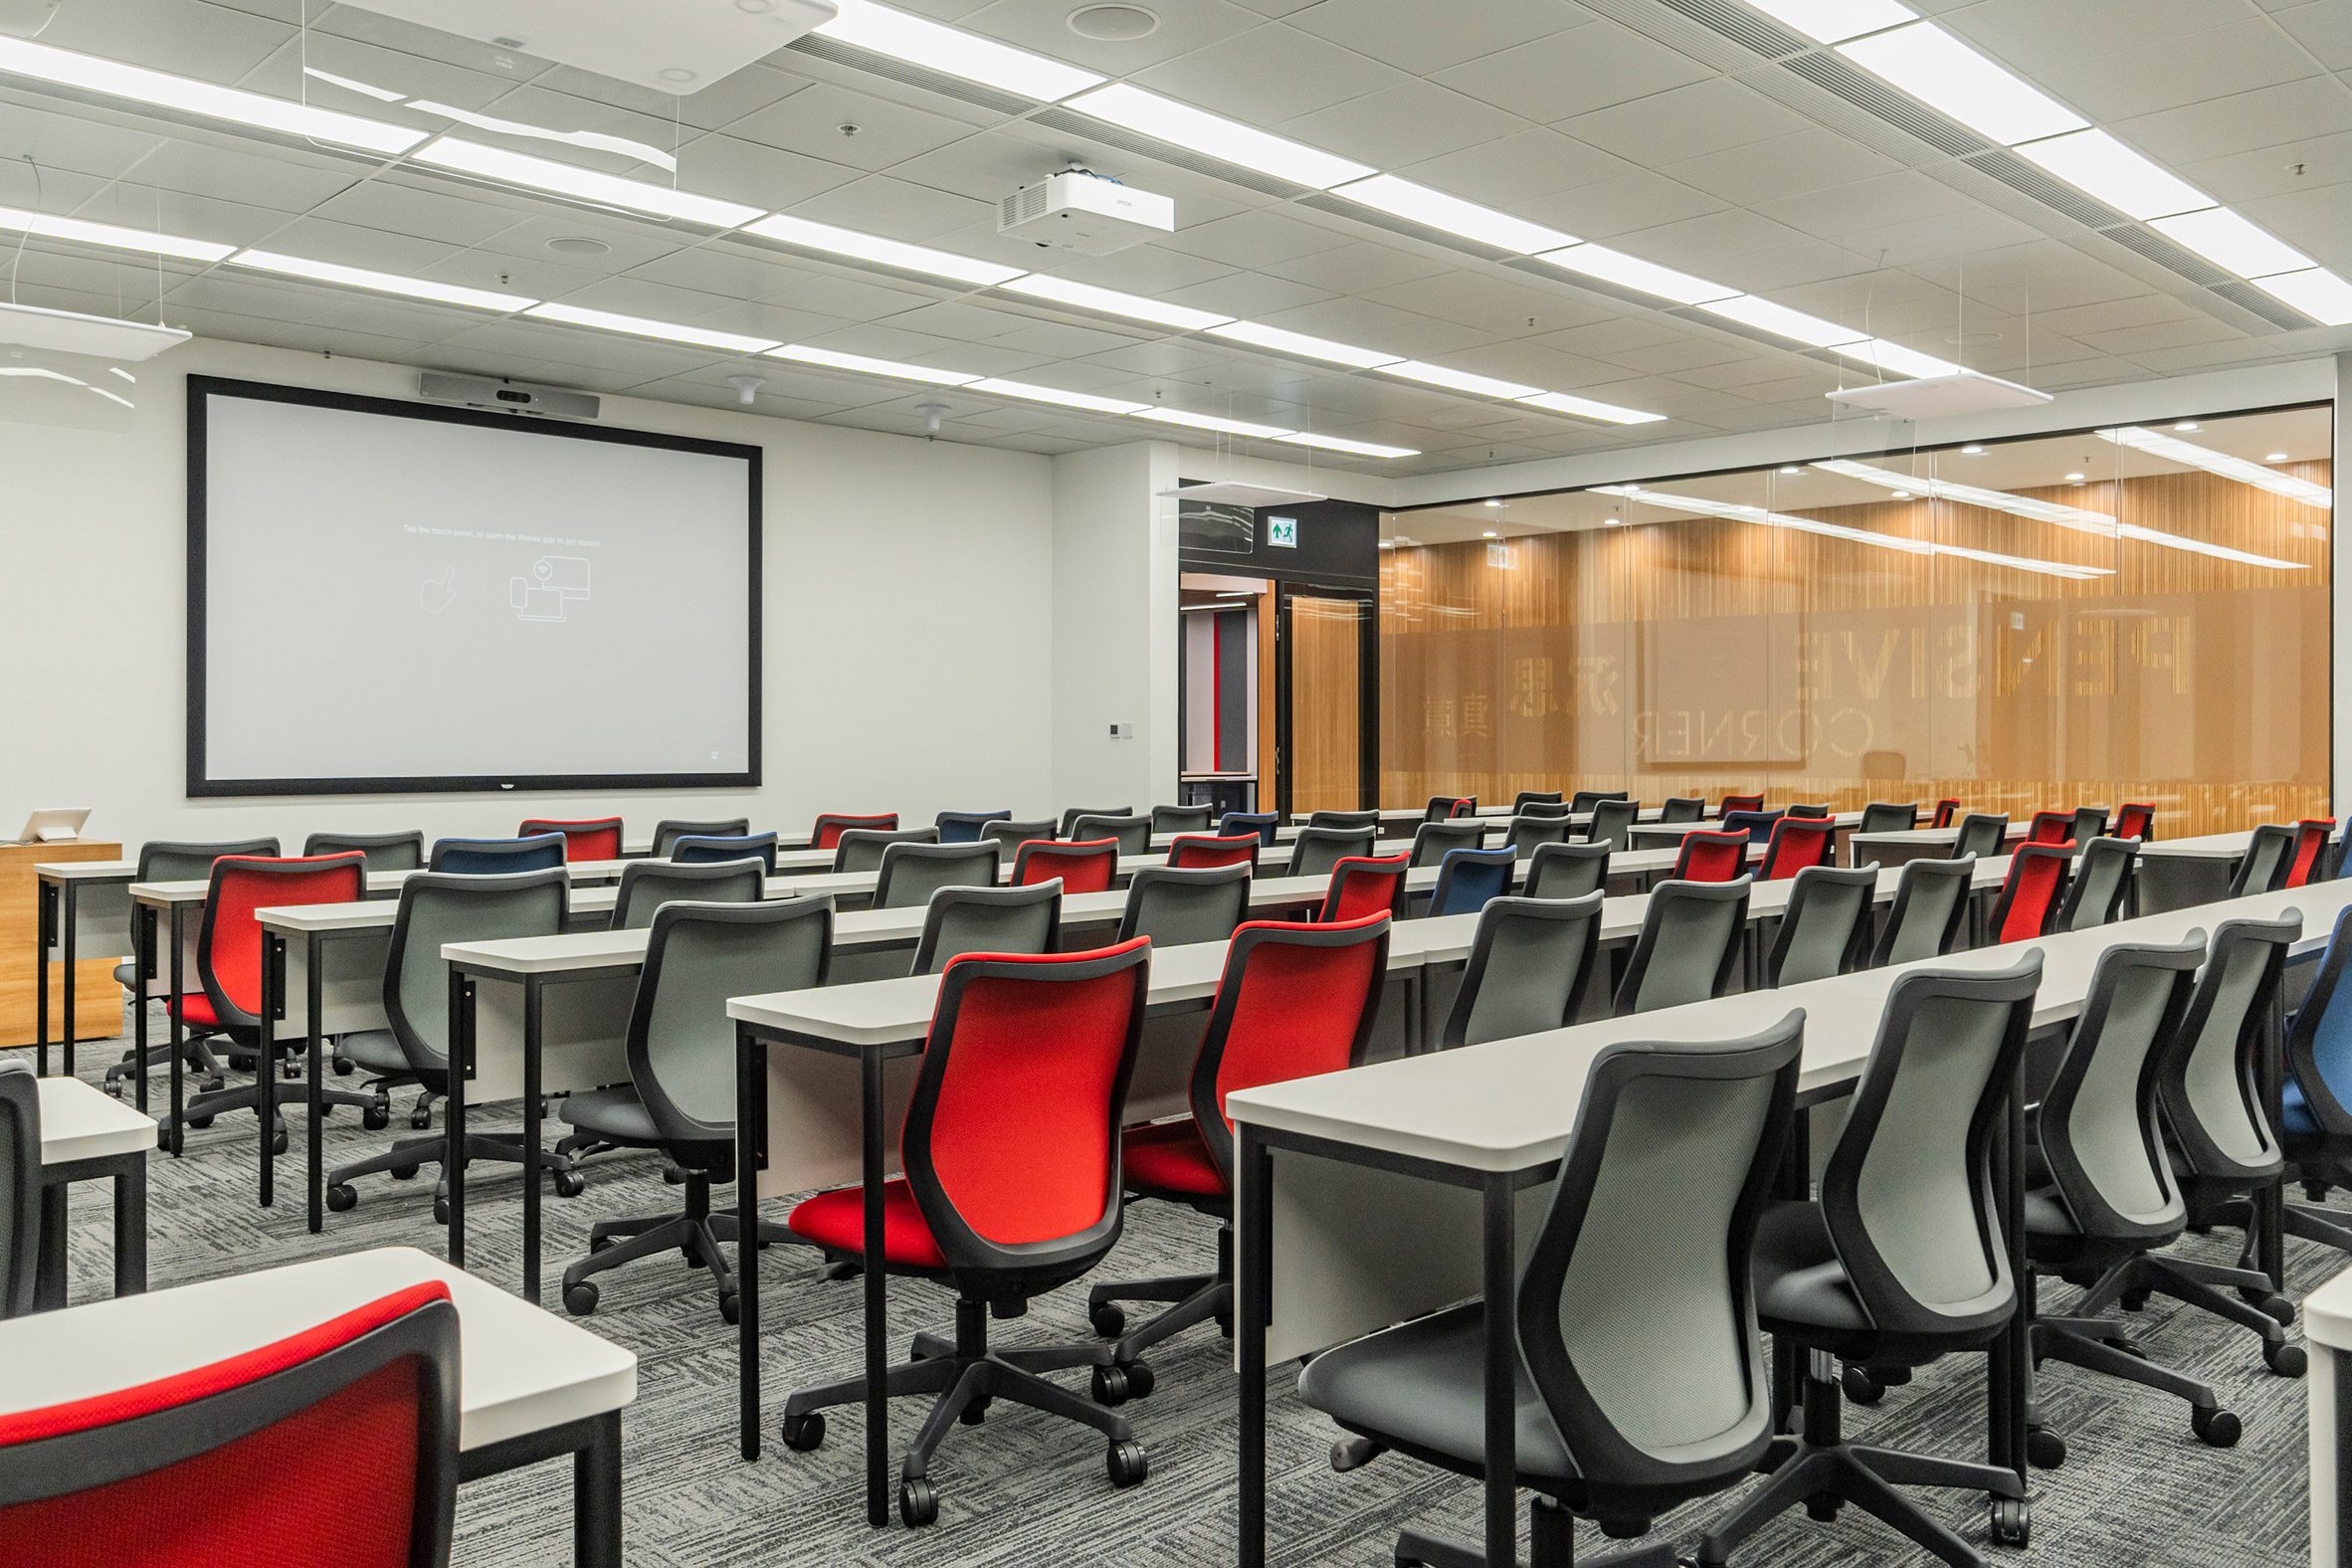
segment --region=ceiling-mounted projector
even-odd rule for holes
[[[1174,231],[1174,200],[1078,169],[1069,169],[1022,189],[1001,200],[998,232],[1002,237],[1090,256],[1109,255]]]
[[[674,95],[687,96],[723,79],[835,19],[840,8],[831,0],[346,0],[359,8]]]
[[[188,330],[85,313],[0,302],[0,344],[122,362],[144,361],[190,339]]]

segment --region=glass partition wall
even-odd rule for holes
[[[1379,655],[1381,799],[1392,805],[1455,792],[1505,803],[1519,790],[1625,789],[1643,801],[1763,791],[1773,803],[1963,800],[1968,808],[2011,813],[2149,800],[2164,838],[2329,814],[2331,410],[2306,407],[1460,503],[1384,515]]]

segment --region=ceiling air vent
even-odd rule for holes
[[[1089,142],[1122,150],[1234,184],[1286,198],[1296,196],[1301,188],[1295,183],[1251,171],[1150,136],[1129,132],[1102,120],[1058,107],[1050,107],[1032,114],[1030,123],[1084,138]]]
[[[2127,223],[2100,231],[2103,237],[2207,289],[2233,281],[2233,275],[2211,264],[2156,232],[2136,224]]]
[[[1992,144],[1833,55],[1810,52],[1782,61],[1782,68],[1843,98],[1857,106],[1955,157],[1965,157],[1991,150]]]
[[[2253,285],[2234,280],[2211,287],[2209,292],[2220,298],[2238,306],[2281,329],[2298,330],[2322,324]]]
[[[1813,41],[1731,0],[1659,0],[1664,5],[1762,56],[1777,59],[1813,48]]]
[[[1035,105],[1031,99],[849,45],[818,34],[806,34],[786,48],[794,52],[1009,115],[1023,114]]]
[[[2085,226],[2096,230],[2127,221],[2122,214],[2053,178],[2031,163],[2001,148],[1963,160],[1967,165]]]

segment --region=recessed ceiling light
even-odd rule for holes
[[[1096,42],[1126,42],[1149,36],[1158,29],[1161,20],[1155,13],[1141,6],[1126,4],[1095,4],[1078,7],[1068,17],[1067,24],[1074,34]]]
[[[1142,411],[1147,405],[997,378],[985,378],[968,383],[967,390],[983,392],[1109,415],[1130,415]]]
[[[231,258],[229,265],[372,291],[502,312],[523,310],[537,302],[530,297],[407,277],[263,251],[247,250]]]
[[[1074,99],[1067,106],[1184,148],[1312,188],[1325,189],[1377,173],[1372,167],[1262,130],[1125,84],[1112,84]]]
[[[2352,283],[2322,267],[2261,278],[2256,286],[2326,325],[2352,324]]]
[[[556,302],[546,302],[528,308],[525,316],[675,342],[732,353],[758,353],[776,347],[775,340],[680,324]]]
[[[426,139],[428,132],[39,44],[23,38],[0,36],[0,72],[255,128],[387,154],[406,152]]]
[[[820,367],[948,386],[966,386],[982,378],[972,373],[947,370],[799,344],[785,344],[767,348],[768,356]]]
[[[1696,307],[1709,313],[1737,320],[1775,335],[1821,347],[1860,342],[1866,334],[1753,295],[1743,294],[1720,300],[1703,302]]]
[[[746,232],[813,251],[846,256],[905,270],[983,286],[997,285],[1022,276],[1022,270],[801,218],[776,214],[746,225]]]
[[[1233,320],[1207,329],[1211,334],[1263,347],[1357,368],[1371,368],[1396,362],[1404,356],[1357,346],[1247,320]]]
[[[2093,127],[2024,144],[2014,149],[2017,153],[2128,216],[2143,221],[2216,206],[2215,200],[2101,130]]]
[[[1780,467],[1779,474],[1786,476],[1797,476],[1802,472],[1801,467],[1794,465]]]
[[[1482,537],[1489,540],[1498,538],[1498,532],[1495,530],[1483,530]]]
[[[1604,519],[1606,524],[1610,526],[1617,526],[1622,525],[1623,517],[1613,514]]]
[[[1406,360],[1380,368],[1380,373],[1465,392],[1513,400],[1531,398],[1540,394],[1542,389],[1418,361]]]
[[[1574,237],[1387,173],[1334,188],[1333,194],[1412,221],[1423,226],[1516,254],[1531,255],[1575,245]]]
[[[1913,491],[1906,490],[1897,490],[1890,492],[1893,499],[1908,499],[1913,498]]]
[[[1295,433],[1282,428],[1159,407],[1147,409],[1133,417],[1179,426],[1241,436],[1275,439]]]
[[[445,135],[412,153],[414,161],[494,181],[660,217],[681,219],[720,229],[737,228],[763,215],[759,209],[662,185],[615,176],[575,165],[510,151]]]
[[[1894,0],[1749,0],[1749,4],[1814,39],[1817,43],[1832,44],[1914,20],[1917,14]]]
[[[2282,463],[2289,460],[2289,454],[2282,452],[2273,452],[2266,455],[2264,461],[2270,463]]]
[[[690,83],[696,79],[697,73],[689,69],[675,66],[662,68],[657,73],[658,77],[665,82],[680,84]]]
[[[1007,280],[1000,285],[1008,291],[1106,313],[1154,322],[1185,330],[1201,330],[1225,324],[1231,317],[1048,275],[1031,273]]]
[[[838,0],[839,15],[815,29],[818,34],[955,77],[1046,101],[1058,100],[1103,83],[1101,76],[947,25],[864,0]]]
[[[2085,483],[2086,475],[2080,472],[2073,472],[2065,475],[2065,480],[2069,483]]]
[[[2174,424],[2172,428],[2175,432],[2184,433],[2195,433],[2201,431],[2201,426],[2196,421],[2182,421]]]
[[[596,238],[580,236],[562,236],[548,239],[545,243],[545,248],[557,254],[586,257],[609,255],[612,249],[609,243]]]
[[[1588,276],[1645,294],[1687,304],[1728,297],[1740,292],[1596,244],[1584,244],[1543,254],[1537,258],[1551,266]]]
[[[2216,208],[2155,220],[2150,226],[2205,259],[2244,278],[2254,279],[2314,268],[2315,262],[2228,208]]]
[[[2261,465],[2137,426],[2095,431],[2100,439],[2198,469],[2320,508],[2330,508],[2333,502],[2332,489],[2294,476],[2278,473]],[[2283,454],[2267,461],[2284,461]]]
[[[1488,507],[1499,507],[1504,503],[1499,499],[1487,499],[1481,503]]]
[[[1381,459],[1396,459],[1421,455],[1420,450],[1358,441],[1306,432],[1297,432],[1273,438],[1281,443]]]
[[[32,212],[9,207],[0,207],[0,229],[205,263],[218,262],[234,252],[234,246],[112,225]]]
[[[1970,456],[1983,456],[1986,450],[1982,445],[1970,444],[1960,448],[1961,455]]]
[[[1947,116],[2006,146],[2083,128],[2087,121],[1930,22],[1918,22],[1839,45],[1837,50]]]
[[[1545,392],[1516,400],[1531,406],[1543,408],[1550,411],[1622,425],[1642,424],[1662,421],[1667,416],[1624,407],[1570,394]]]

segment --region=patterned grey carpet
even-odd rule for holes
[[[640,1397],[626,1415],[627,1561],[634,1568],[724,1568],[817,1563],[853,1568],[1208,1567],[1233,1561],[1233,1383],[1223,1341],[1199,1329],[1153,1356],[1159,1391],[1127,1409],[1153,1462],[1144,1485],[1113,1492],[1094,1436],[1001,1404],[983,1427],[956,1429],[931,1471],[943,1494],[939,1524],[923,1532],[866,1527],[856,1418],[841,1419],[818,1454],[790,1454],[772,1433],[786,1391],[854,1373],[861,1343],[859,1286],[820,1281],[812,1255],[779,1247],[765,1255],[762,1279],[770,1426],[766,1458],[747,1467],[735,1451],[734,1333],[720,1321],[704,1277],[670,1254],[603,1276],[603,1305],[590,1323],[640,1356]],[[2033,1546],[2021,1552],[1986,1546],[1983,1498],[1953,1497],[1941,1512],[1997,1564],[2281,1568],[2307,1560],[2304,1384],[2267,1373],[2253,1335],[2158,1300],[2134,1322],[2153,1357],[2211,1382],[2246,1424],[2243,1444],[2223,1453],[2198,1443],[2178,1402],[2055,1367],[2040,1389],[2049,1419],[2072,1446],[2066,1467],[2035,1477]],[[156,1288],[335,1251],[398,1243],[441,1250],[426,1181],[363,1180],[359,1205],[313,1239],[303,1227],[299,1123],[275,1210],[254,1204],[254,1121],[238,1113],[191,1137],[186,1158],[152,1162],[149,1276]],[[1270,1554],[1274,1564],[1386,1568],[1396,1528],[1408,1522],[1472,1534],[1479,1500],[1473,1484],[1393,1457],[1345,1476],[1327,1469],[1331,1427],[1290,1398],[1285,1377],[1271,1420]],[[472,1568],[551,1568],[569,1561],[569,1469],[546,1466],[462,1489],[456,1561]],[[1848,1430],[1864,1441],[1958,1455],[1982,1453],[1983,1360],[1961,1356],[1929,1369],[1874,1410],[1850,1412]],[[597,1162],[584,1197],[546,1202],[548,1297],[597,1217],[668,1212],[680,1196],[645,1155]],[[1736,1560],[1776,1568],[1893,1564],[1925,1560],[1851,1508],[1833,1525],[1784,1515]],[[1208,1267],[1212,1236],[1198,1216],[1146,1204],[1136,1210],[1105,1276],[1140,1276]],[[517,1178],[511,1167],[476,1167],[468,1233],[477,1271],[511,1287],[519,1283]],[[102,1186],[78,1186],[71,1241],[74,1300],[108,1291],[110,1220]],[[1069,1289],[997,1331],[1004,1345],[1083,1335],[1083,1289]],[[922,1284],[892,1283],[893,1350],[914,1330],[949,1327],[949,1298]],[[392,1133],[366,1133],[348,1109],[329,1118],[327,1163],[373,1151]],[[2298,1297],[2343,1263],[2318,1249],[2290,1242],[2290,1287]],[[1668,1521],[1686,1546],[1722,1502],[1696,1504]],[[95,1079],[119,1047],[93,1043],[81,1051],[84,1074]],[[893,1436],[910,1436],[918,1414],[903,1402],[893,1410]],[[2187,1243],[2196,1256],[2223,1256],[2219,1237]]]

